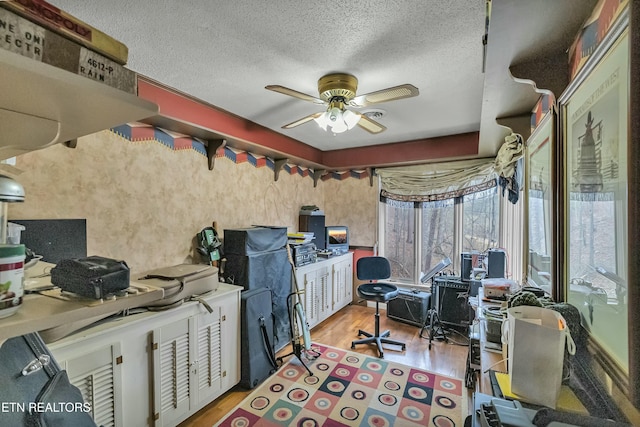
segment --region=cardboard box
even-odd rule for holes
[[[131,94],[137,95],[137,78],[136,73],[106,57],[22,17],[8,10],[0,8],[0,48],[79,75]]]
[[[0,6],[12,11],[37,24],[101,54],[109,58],[118,64],[123,65],[127,63],[128,55],[128,50],[127,46],[77,18],[42,0],[0,0]]]

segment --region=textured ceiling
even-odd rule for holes
[[[243,0],[233,1],[191,0],[184,2],[161,0],[49,0],[55,5],[124,43],[129,49],[128,68],[162,84],[325,152],[397,142],[418,141],[436,137],[479,132],[478,146],[449,157],[494,156],[511,130],[524,134],[530,130],[528,117],[542,90],[549,89],[558,97],[568,81],[567,51],[597,0],[492,0],[486,53],[482,42],[487,24],[485,0],[350,0],[339,2],[300,0]],[[265,85],[280,85],[317,97],[317,80],[332,71],[354,74],[359,80],[358,95],[407,83],[419,88],[420,96],[378,104],[355,111],[384,110],[379,122],[388,128],[385,132],[373,135],[358,127],[338,135],[323,131],[312,121],[288,130],[280,127],[325,108],[320,106],[264,89]]]
[[[485,2],[481,0],[396,0],[376,1],[354,0],[339,2],[299,0],[250,0],[228,1],[194,0],[183,2],[160,0],[109,0],[49,0],[55,5],[122,42],[129,47],[128,68],[203,101],[322,150],[329,150],[411,140],[478,131],[480,127],[484,79],[482,68],[483,51],[482,38],[485,31]],[[385,114],[379,121],[389,129],[374,136],[360,128],[335,136],[322,130],[312,121],[290,130],[280,129],[283,125],[324,108],[319,106],[263,89],[268,84],[282,85],[317,97],[317,79],[330,72],[348,72],[359,79],[358,95],[406,83],[415,85],[421,91],[419,97],[393,101],[358,110],[383,109]]]

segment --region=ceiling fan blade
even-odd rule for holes
[[[363,114],[362,114],[358,123],[358,126],[373,134],[380,133],[387,129],[385,126]]]
[[[322,115],[323,113],[324,112],[319,112],[307,116],[290,123],[283,126],[281,127],[284,129],[289,129],[295,127],[296,127],[310,121]]]
[[[363,107],[384,102],[418,96],[419,92],[418,88],[410,84],[405,84],[388,88],[355,97],[348,103],[352,106],[357,107]]]
[[[294,90],[283,86],[277,85],[269,85],[264,88],[266,89],[306,101],[312,102],[316,104],[324,105],[325,101],[313,96],[300,92]]]

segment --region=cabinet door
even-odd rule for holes
[[[323,321],[332,314],[332,298],[331,269],[330,267],[323,267],[318,270],[318,277],[316,282],[319,307],[319,322]]]
[[[189,317],[169,324],[153,330],[154,396],[154,412],[155,424],[161,426],[170,426],[175,425],[174,421],[189,412],[191,395],[190,374],[193,356],[190,352],[189,342],[194,328],[194,317]]]
[[[122,407],[121,366],[122,360],[119,342],[115,343],[75,357],[59,362],[67,371],[71,383],[80,389],[84,402],[91,404],[92,417],[98,426],[122,426]]]
[[[351,302],[353,289],[353,272],[351,259],[346,260],[335,263],[333,267],[333,312],[337,311]]]
[[[211,400],[219,393],[223,376],[221,340],[221,307],[212,305],[213,313],[204,313],[196,316],[197,334],[196,336],[197,342],[195,346],[195,358],[192,371],[195,375],[195,379],[192,383],[192,393],[197,404]]]
[[[299,286],[303,289],[299,289],[304,292],[303,295],[304,305],[307,322],[311,328],[317,324],[319,320],[320,307],[317,294],[318,289],[317,282],[318,275],[317,270],[313,270],[303,274],[301,279],[299,282]]]

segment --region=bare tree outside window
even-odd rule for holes
[[[390,200],[384,202],[383,224],[384,244],[380,251],[390,260],[392,268],[392,279],[415,284],[419,279],[420,274],[429,271],[445,258],[455,259],[461,255],[454,253],[454,248],[458,247],[465,251],[475,251],[484,252],[491,247],[497,247],[499,216],[499,194],[496,188],[485,190],[460,197],[430,202],[409,202]],[[456,211],[462,206],[462,227],[456,227]],[[458,236],[454,230],[462,228],[463,235]]]

